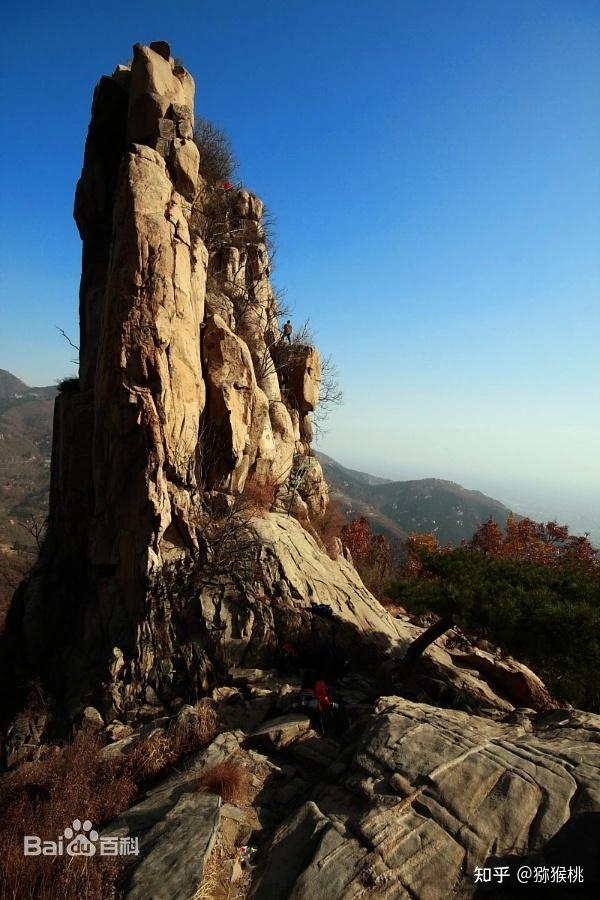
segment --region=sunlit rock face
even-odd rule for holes
[[[321,377],[318,350],[298,342],[284,342],[279,320],[281,312],[271,281],[263,202],[250,191],[205,180],[194,132],[194,81],[184,67],[175,62],[166,42],[135,46],[132,60],[101,79],[95,90],[81,176],[77,186],[74,215],[82,240],[79,379],[57,398],[53,444],[49,535],[39,564],[22,592],[12,619],[24,665],[50,672],[54,690],[67,697],[70,709],[99,692],[114,709],[151,689],[165,694],[177,680],[200,692],[212,667],[206,653],[202,607],[198,604],[190,638],[189,610],[174,614],[171,600],[152,587],[167,565],[186,564],[206,551],[206,530],[215,509],[226,509],[243,494],[259,491],[264,507],[298,512],[306,528],[327,509],[328,494],[322,471],[311,450],[312,430],[310,414],[317,404]]]

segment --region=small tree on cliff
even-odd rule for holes
[[[204,118],[197,117],[195,122],[194,133],[194,140],[200,153],[200,174],[212,185],[221,182],[225,182],[232,178],[238,166],[237,160],[234,154],[230,138],[220,126]]]

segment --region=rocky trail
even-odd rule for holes
[[[219,718],[220,733],[206,748],[186,760],[178,771],[149,790],[143,798],[108,827],[102,835],[138,837],[143,858],[126,876],[128,898],[156,896],[156,883],[164,885],[164,897],[210,897],[216,900],[240,900],[249,894],[257,873],[262,870],[270,841],[291,812],[311,800],[330,813],[346,819],[364,809],[366,801],[335,782],[347,769],[350,745],[330,729],[326,734],[315,732],[307,715],[289,709],[289,696],[300,687],[300,678],[280,676],[274,671],[232,669],[230,685],[212,691]],[[203,773],[225,764],[235,769],[242,767],[248,775],[241,796],[229,802],[197,788]],[[166,725],[164,717],[149,721],[125,738],[107,744],[101,754],[105,760],[134,749],[138,739],[162,732]],[[336,697],[365,700],[372,687],[363,682],[363,691],[356,687],[361,678],[350,678],[336,686]],[[182,859],[182,839],[189,840],[190,867]],[[351,712],[363,717],[372,711],[372,704],[362,704]],[[248,866],[242,862],[241,847],[251,847]],[[118,733],[114,722],[110,733]]]

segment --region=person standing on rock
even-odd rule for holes
[[[289,344],[292,344],[291,337],[293,330],[290,320],[287,320],[283,327],[283,335],[282,340],[285,340],[287,338]]]

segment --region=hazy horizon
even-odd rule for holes
[[[528,516],[538,521],[555,521],[569,525],[572,532],[582,533],[589,532],[596,543],[600,542],[600,488],[596,485],[587,490],[563,489],[526,478],[510,480],[501,476],[479,475],[464,469],[447,468],[433,469],[417,464],[412,465],[402,461],[370,459],[355,452],[345,452],[343,447],[334,448],[324,439],[317,448],[347,468],[396,481],[408,481],[432,478],[456,482],[466,489],[480,492],[499,501],[516,513]]]
[[[342,446],[328,431],[315,441],[317,450],[326,454],[344,467],[394,481],[406,481],[433,478],[455,482],[469,490],[479,491],[501,502],[515,512],[542,521],[556,520],[563,524],[568,524],[572,532],[583,533],[588,531],[597,545],[600,540],[600,485],[585,485],[578,490],[572,487],[559,488],[554,484],[549,484],[523,477],[511,480],[498,476],[474,473],[459,467],[428,468],[420,462],[365,455],[355,446],[350,448]],[[34,385],[25,377],[15,372],[10,372],[31,387],[45,387],[41,384]]]

